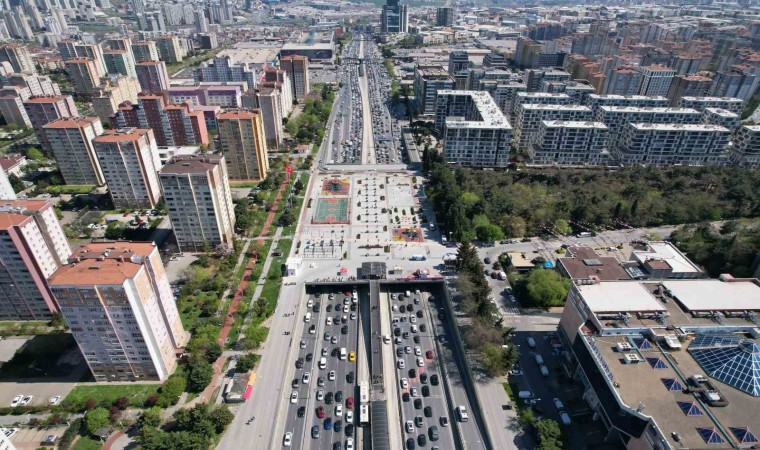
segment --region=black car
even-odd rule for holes
[[[415,399],[414,402],[414,408],[417,409],[422,409],[423,407],[422,400],[420,399]]]
[[[420,434],[417,441],[420,447],[422,447],[426,445],[427,441],[426,437],[424,434]]]
[[[422,386],[421,390],[423,397],[429,397],[430,395],[430,387],[426,385]]]
[[[333,450],[340,450],[342,449],[342,445],[341,441],[338,441],[333,444]]]
[[[311,362],[313,359],[313,353],[308,353],[306,356],[305,360],[308,362]]]
[[[420,324],[419,328],[420,332],[427,332],[427,328],[426,324],[422,323],[424,324]]]
[[[430,376],[430,382],[433,386],[437,386],[439,383],[439,378],[437,374],[434,374]]]
[[[321,303],[319,302],[317,302],[313,305],[312,310],[314,313],[318,313],[319,312],[321,307]]]
[[[424,408],[424,413],[425,417],[429,417],[428,418],[432,417],[432,407],[428,406]]]
[[[291,384],[293,388],[297,388],[298,387],[300,382],[299,378],[294,378]]]
[[[422,341],[421,340],[419,335],[415,335],[413,338],[414,343],[418,344]]]
[[[326,312],[332,312],[333,308],[334,307],[330,304],[329,303],[326,307]]]
[[[424,314],[422,310],[419,310],[416,312],[416,316],[419,318],[423,318]]]
[[[325,396],[325,403],[329,405],[330,404],[332,404],[334,396],[332,392],[328,392]]]
[[[342,391],[338,390],[340,391],[336,391],[335,396],[335,401],[339,403],[342,403],[343,399],[343,395]]]
[[[401,334],[401,329],[397,327],[395,327],[393,332],[396,337],[400,336]]]
[[[352,371],[348,373],[346,378],[348,383],[353,383],[355,379],[355,375],[353,371]]]
[[[409,438],[406,442],[406,446],[407,450],[414,450],[416,447],[415,441],[413,438]]]
[[[346,436],[348,437],[352,437],[353,435],[354,430],[354,426],[351,424],[347,424],[344,431]]]
[[[410,400],[410,396],[408,392],[403,392],[402,395],[402,401],[404,402],[408,402]]]
[[[410,304],[406,306],[407,313],[408,312],[413,312],[414,308],[412,304]]]
[[[403,304],[399,306],[399,312],[402,313],[406,312],[406,308]]]
[[[430,440],[432,441],[436,441],[439,439],[439,435],[437,426],[431,426],[428,431]]]
[[[355,304],[351,304],[350,309],[352,311],[356,311],[357,309],[357,304],[353,303]]]
[[[420,382],[423,384],[427,384],[428,380],[428,376],[427,373],[424,373],[420,374]]]
[[[305,412],[306,408],[303,406],[302,406],[298,408],[297,413],[297,417],[302,418],[305,416]]]
[[[346,334],[348,334],[349,330],[348,326],[346,325],[344,325],[341,329],[341,333],[345,335]]]
[[[342,422],[338,420],[337,422],[336,420],[333,426],[333,430],[336,432],[341,432],[342,428]]]
[[[410,334],[408,331],[404,331],[406,332],[403,332],[402,336],[404,339],[408,339]]]
[[[409,373],[409,378],[416,378],[417,374],[416,369],[409,369],[408,375]]]
[[[298,358],[296,362],[296,368],[298,369],[302,369],[304,365],[304,359],[302,358]]]

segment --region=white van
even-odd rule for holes
[[[405,291],[405,296],[406,298],[410,298],[411,296],[411,292],[409,291]]]
[[[542,356],[538,354],[537,353],[534,357],[535,360],[538,365],[543,365],[544,363]]]
[[[567,412],[563,411],[561,411],[559,415],[561,420],[564,425],[568,426],[571,424],[571,420],[569,415]]]
[[[347,356],[347,352],[346,348],[341,348],[340,351],[340,360],[345,360]]]
[[[467,422],[469,419],[469,417],[464,406],[460,405],[461,406],[457,406],[456,411],[457,416],[459,421],[462,422]]]
[[[528,344],[530,348],[536,348],[536,342],[534,338],[530,337],[528,337],[527,340],[527,344]]]
[[[519,391],[518,394],[518,398],[523,399],[530,399],[534,397],[534,394],[530,391]]]
[[[304,317],[304,322],[309,323],[311,320],[312,314],[311,312],[307,312]]]
[[[325,357],[321,357],[319,361],[319,369],[324,370],[326,367],[326,359]]]
[[[549,371],[546,365],[540,365],[540,371],[543,376],[547,376],[549,375]]]

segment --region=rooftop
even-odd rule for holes
[[[162,174],[181,174],[204,173],[210,171],[222,164],[223,156],[210,154],[204,154],[202,155],[179,155],[172,158],[170,162],[163,166],[160,172]]]
[[[670,267],[672,267],[674,273],[687,273],[702,272],[702,270],[692,262],[671,243],[662,241],[650,241],[645,249],[634,249],[630,258],[640,263],[649,262],[653,260],[657,260],[666,261]]]
[[[676,131],[700,132],[709,131],[730,133],[730,130],[720,125],[704,124],[680,124],[658,123],[653,124],[651,123],[635,123],[631,122],[630,125],[640,130]]]
[[[558,93],[536,92],[518,92],[517,95],[518,98],[526,98],[530,99],[543,98],[557,98],[570,99],[570,95],[563,93]]]
[[[442,66],[436,65],[431,65],[427,66],[418,66],[417,69],[422,76],[428,78],[448,78],[449,76],[448,72]]]
[[[45,128],[64,129],[73,128],[83,128],[91,125],[99,121],[99,117],[70,117],[68,118],[61,118],[47,124],[42,127]]]
[[[586,106],[573,104],[552,104],[530,103],[525,103],[520,106],[525,110],[552,110],[575,111],[586,111],[591,112],[590,108]]]
[[[219,114],[217,117],[218,120],[233,119],[252,119],[260,115],[259,110],[228,110]]]
[[[445,96],[449,95],[462,96],[469,96],[472,103],[477,110],[481,120],[471,121],[459,120],[455,118],[447,119],[446,126],[456,128],[492,128],[511,129],[509,122],[491,96],[489,92],[475,91],[439,90],[437,96]]]
[[[649,100],[668,101],[667,97],[659,96],[630,95],[624,95],[610,94],[606,95],[596,94],[589,94],[588,97],[594,99],[605,100],[603,99],[616,100],[621,100],[625,99],[632,100]]]
[[[723,102],[740,103],[744,101],[738,98],[726,97],[721,97],[699,96],[685,96],[681,98],[681,101],[687,101],[710,102]]]
[[[550,120],[546,121],[542,121],[545,126],[549,128],[567,128],[588,129],[592,129],[607,130],[608,128],[605,124],[601,122],[587,121],[578,121],[556,120]]]
[[[95,138],[92,142],[106,142],[110,143],[131,142],[137,141],[144,135],[148,133],[151,129],[129,128],[123,128],[116,130],[107,130],[101,135]]]
[[[618,112],[637,112],[657,114],[659,113],[680,114],[700,114],[700,112],[692,108],[668,107],[648,107],[626,106],[605,106],[600,106],[600,110],[611,113]]]
[[[79,248],[69,259],[69,263],[58,270],[50,277],[49,282],[50,287],[71,285],[78,286],[105,285],[119,285],[136,276],[141,269],[145,258],[157,249],[152,242],[100,242],[98,243],[91,243]]]
[[[701,279],[699,280],[666,280],[661,283],[671,296],[675,299],[689,312],[700,311],[760,311],[760,282],[756,281],[736,280],[724,281],[712,279]]]
[[[39,104],[54,103],[69,97],[68,95],[47,95],[45,96],[33,96],[28,99],[23,103],[32,104]]]
[[[709,107],[704,109],[706,110],[705,111],[721,117],[733,119],[738,119],[739,115],[727,110],[719,108]]]
[[[664,312],[666,309],[645,287],[642,283],[630,282],[603,282],[591,284],[579,284],[577,288],[589,309],[595,314],[606,313],[649,312]]]

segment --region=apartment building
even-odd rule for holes
[[[518,109],[514,123],[513,139],[513,145],[518,149],[524,151],[528,151],[538,140],[541,122],[554,120],[561,121],[593,121],[593,115],[591,109],[585,106],[580,105],[532,104],[523,104],[518,106]]]
[[[0,77],[0,81],[5,88],[18,88],[19,95],[25,100],[32,96],[47,95],[60,95],[61,93],[58,85],[51,80],[49,76],[42,76],[35,73],[14,73]]]
[[[567,82],[571,80],[571,77],[569,73],[563,70],[555,69],[529,69],[524,72],[527,74],[526,84],[529,92],[534,92],[541,91],[542,84],[545,82],[549,83],[554,82]]]
[[[743,125],[737,130],[730,156],[731,163],[737,165],[747,167],[756,167],[760,166],[760,125]]]
[[[599,107],[604,106],[619,106],[642,107],[668,107],[668,98],[661,96],[647,96],[633,95],[629,96],[617,95],[607,95],[589,94],[586,98],[585,104],[590,107],[595,115],[598,111]],[[690,107],[692,106],[678,105],[681,107]]]
[[[0,114],[7,124],[14,124],[23,127],[31,126],[31,121],[26,112],[23,103],[24,99],[14,92],[5,88],[0,91]]]
[[[160,94],[169,89],[170,83],[165,61],[142,61],[135,65],[138,81],[141,87],[142,92],[154,94]]]
[[[712,78],[695,75],[690,76],[676,75],[674,78],[667,95],[671,106],[676,106],[681,99],[681,98],[691,96],[698,96],[696,97],[706,96],[712,83]]]
[[[609,140],[607,144],[608,148],[615,148],[618,144],[618,142],[625,125],[630,122],[637,123],[662,123],[685,124],[697,124],[702,123],[702,116],[699,111],[689,108],[651,107],[609,106],[600,106],[594,116],[596,121],[604,123],[609,128],[608,138]]]
[[[606,162],[608,154],[606,145],[607,139],[608,127],[601,122],[579,121],[546,120],[541,122],[537,139],[535,144],[529,148],[528,153],[531,162],[535,164],[556,165],[594,165]]]
[[[718,125],[727,128],[733,132],[741,125],[741,116],[730,111],[718,108],[705,108],[702,114],[702,122],[706,124]]]
[[[157,46],[155,41],[136,41],[131,44],[132,51],[135,63],[139,63],[145,61],[159,61],[160,58]]]
[[[760,78],[756,75],[755,70],[747,66],[733,66],[730,68],[722,71],[718,71],[713,79],[708,95],[718,97],[730,97],[739,98],[747,102],[755,93],[760,85]]]
[[[287,73],[291,86],[291,92],[296,99],[301,100],[310,92],[309,71],[309,64],[307,56],[293,55],[291,56],[283,56],[280,60],[280,67]]]
[[[100,45],[95,43],[87,43],[70,40],[63,40],[58,43],[59,52],[64,60],[67,61],[71,59],[86,58],[94,60],[99,72],[105,74],[106,70],[102,49]]]
[[[443,154],[448,163],[480,167],[503,167],[509,164],[509,158],[512,128],[504,115],[498,107],[489,93],[476,91],[440,90],[437,97],[436,114],[436,126],[443,138]]]
[[[111,117],[111,122],[120,128],[149,128],[153,129],[158,146],[208,145],[209,141],[205,118],[202,111],[191,110],[187,104],[169,105],[165,104],[165,96],[140,93],[138,97],[137,105],[127,104],[120,105],[117,112]]]
[[[274,87],[261,87],[260,89],[250,90],[242,96],[242,104],[243,108],[252,109],[261,109],[265,135],[268,149],[274,152],[278,150],[283,138],[283,129],[282,120],[284,116],[282,109],[282,96],[280,90]]]
[[[51,122],[61,118],[78,117],[79,115],[77,108],[72,96],[68,95],[56,95],[54,96],[38,96],[30,97],[24,104],[24,108],[41,146],[44,152],[49,154],[52,150],[43,127]]]
[[[100,80],[101,84],[92,91],[91,100],[95,112],[102,122],[108,122],[111,116],[117,112],[119,105],[125,102],[136,103],[141,89],[137,80],[131,77],[121,75],[119,76],[111,75]]]
[[[83,185],[95,185],[102,186],[104,182],[104,177],[92,145],[92,140],[104,132],[101,120],[96,117],[70,117],[58,119],[43,126],[43,129],[59,169],[66,184]]]
[[[730,111],[736,114],[741,114],[744,107],[744,101],[738,98],[720,97],[710,97],[712,96],[701,97],[683,96],[678,104],[679,107],[688,108],[692,108],[702,112],[707,107],[723,109]]]
[[[525,84],[517,82],[506,82],[508,83],[498,84],[492,94],[493,98],[497,105],[509,120],[513,120],[512,114],[514,109],[514,105],[517,98],[517,94],[527,92],[527,87]]]
[[[108,50],[103,52],[104,61],[107,73],[112,75],[119,74],[130,77],[135,78],[137,77],[132,51],[122,50]]]
[[[454,82],[442,65],[418,65],[415,70],[414,81],[413,86],[416,100],[420,114],[431,116],[436,113],[436,98],[438,90],[449,90],[454,88]]]
[[[171,64],[182,62],[185,53],[180,44],[179,36],[161,36],[156,39],[156,43],[161,61]]]
[[[211,62],[202,62],[199,67],[193,70],[193,77],[195,82],[228,82],[233,81],[237,82],[244,81],[248,84],[247,89],[254,89],[257,85],[258,72],[254,64],[236,61],[232,55],[226,55],[222,56],[215,56]]]
[[[47,278],[66,263],[71,251],[63,230],[58,220],[52,203],[44,200],[21,200],[3,199],[0,203],[0,320],[49,320],[58,309],[48,288]]]
[[[14,72],[20,73],[23,72],[29,72],[36,73],[36,67],[26,46],[17,44],[6,44],[0,47],[0,62],[6,62],[10,64]]]
[[[512,107],[512,111],[510,116],[513,123],[516,119],[521,105],[528,104],[557,105],[569,105],[573,104],[573,99],[568,94],[562,93],[534,92],[517,92]]]
[[[262,180],[266,178],[269,168],[268,151],[261,110],[228,110],[217,116],[217,124],[219,136],[219,144],[225,158],[230,179],[237,180]]]
[[[271,67],[267,67],[263,70],[262,77],[259,83],[259,88],[275,88],[280,96],[280,103],[282,110],[283,116],[287,116],[292,111],[293,105],[294,95],[291,82],[287,71]]]
[[[0,169],[0,200],[16,200],[17,196],[9,180],[8,175],[4,170]]]
[[[49,285],[57,305],[65,319],[96,381],[165,381],[177,368],[177,356],[186,343],[188,336],[182,325],[158,248],[153,242],[92,242],[81,247],[72,254],[68,263],[56,271],[49,279]]]
[[[66,69],[68,73],[71,77],[77,94],[87,95],[96,87],[99,85],[101,77],[105,76],[105,72],[100,65],[94,59],[88,58],[74,58],[65,61]]]
[[[175,236],[180,250],[197,252],[223,243],[232,244],[234,233],[235,217],[226,165],[225,156],[208,154],[207,155],[177,156],[162,168],[159,176]]]
[[[656,65],[651,66],[637,66],[636,68],[641,74],[641,84],[639,88],[638,95],[653,96],[667,96],[676,71],[669,67]]]
[[[455,17],[455,12],[454,8],[450,7],[439,7],[436,11],[436,25],[440,27],[450,27],[453,25]]]
[[[705,165],[722,164],[726,162],[726,152],[730,137],[730,130],[721,126],[704,124],[665,124],[627,123],[623,130],[619,145],[615,150],[615,157],[625,164],[643,164],[659,166],[666,165]]]
[[[225,108],[238,108],[242,107],[241,96],[245,92],[242,84],[201,83],[196,86],[173,86],[168,89],[169,101],[176,104],[185,103],[195,106],[219,106]]]
[[[160,168],[160,163],[158,159],[158,149],[152,129],[126,128],[117,130],[108,130],[93,140],[93,145],[109,191],[114,207],[118,209],[153,209],[161,198],[160,186],[157,173]]]
[[[642,82],[643,76],[641,72],[631,67],[621,67],[611,71],[609,75],[605,79],[604,87],[601,94],[608,95],[621,95],[626,96],[633,95],[637,95]]]

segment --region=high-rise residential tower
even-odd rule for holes
[[[268,151],[262,117],[260,110],[229,110],[220,114],[217,119],[219,138],[219,144],[226,160],[230,179],[237,180],[262,180],[266,178],[269,167],[268,156]]]

